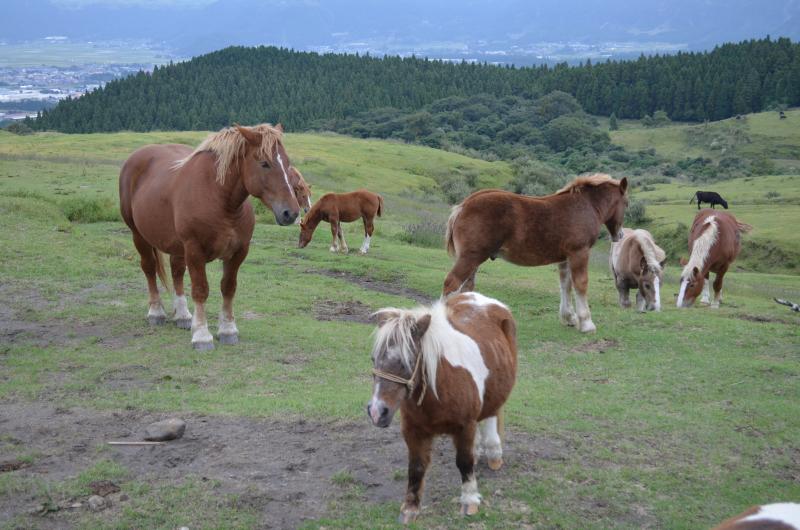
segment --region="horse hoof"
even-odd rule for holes
[[[195,350],[200,351],[207,351],[212,350],[214,349],[214,345],[213,341],[210,341],[206,342],[193,342],[192,345]]]
[[[238,334],[220,334],[218,337],[221,344],[226,345],[233,345],[238,344],[239,341]]]
[[[581,323],[580,327],[580,331],[583,333],[592,333],[596,331],[596,327],[593,323],[592,321],[586,321]]]
[[[398,522],[402,524],[409,524],[414,522],[417,518],[419,511],[413,510],[405,510],[401,512],[398,518]]]
[[[496,459],[488,459],[488,465],[490,469],[494,471],[498,471],[502,466],[503,462],[502,458],[498,458]]]
[[[461,515],[468,516],[472,516],[477,514],[479,510],[478,504],[462,504],[461,509]]]
[[[719,309],[720,307],[720,303],[718,302],[712,302],[709,307],[712,309]]]
[[[151,326],[162,325],[166,323],[166,316],[162,315],[152,315],[147,317],[148,322]]]
[[[174,322],[177,328],[181,329],[185,329],[187,330],[191,329],[191,323],[192,323],[191,319],[175,319]]]

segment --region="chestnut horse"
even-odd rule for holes
[[[666,260],[666,253],[656,245],[649,231],[641,229],[622,229],[622,236],[619,242],[612,243],[609,261],[611,269],[619,295],[620,305],[624,308],[630,307],[629,290],[633,288],[638,289],[637,296],[637,310],[641,312],[654,310],[660,312],[660,288],[663,277],[663,270]]]
[[[561,287],[560,319],[565,325],[576,326],[583,332],[592,332],[597,329],[592,321],[587,299],[588,277],[588,264],[591,248],[598,238],[601,226],[605,224],[614,242],[618,239],[627,203],[627,179],[616,180],[602,173],[577,178],[554,194],[542,197],[528,197],[501,190],[483,190],[472,194],[454,208],[447,223],[446,242],[448,253],[457,260],[444,281],[443,294],[474,289],[475,275],[479,266],[488,259],[499,257],[517,265],[534,266],[558,263]],[[569,299],[574,284],[577,316]]]
[[[306,182],[302,174],[294,166],[290,166],[287,172],[289,177],[289,182],[295,194],[297,200],[304,213],[307,213],[312,204],[311,197],[311,185]],[[301,217],[299,216],[295,219],[295,224],[299,224],[301,221]]]
[[[224,344],[238,343],[238,330],[235,324],[232,304],[237,284],[238,269],[247,255],[255,223],[253,208],[247,196],[255,196],[271,209],[279,225],[290,225],[299,214],[299,206],[288,180],[287,170],[290,162],[282,143],[282,127],[264,124],[253,127],[234,126],[210,135],[194,150],[184,145],[149,145],[135,151],[122,166],[119,183],[121,215],[132,232],[134,244],[141,256],[141,266],[147,279],[150,297],[148,319],[153,324],[165,323],[166,317],[156,284],[156,274],[168,286],[160,252],[169,254],[175,294],[173,318],[178,327],[192,329],[192,345],[197,349],[213,349],[213,338],[208,329],[205,308],[208,292],[205,264],[216,259],[224,261],[221,285],[223,304],[219,322],[219,341]],[[188,266],[195,309],[194,316],[189,312],[184,293],[183,276]]]
[[[479,450],[486,454],[490,468],[497,471],[502,465],[502,449],[498,426],[498,416],[514,385],[517,365],[516,326],[508,307],[498,301],[470,291],[441,299],[432,306],[406,310],[387,308],[377,311],[378,327],[372,352],[374,381],[373,395],[367,407],[367,413],[376,427],[388,427],[397,409],[401,408],[402,432],[409,454],[407,491],[399,520],[405,523],[413,521],[419,514],[425,474],[431,459],[431,448],[434,435],[451,435],[456,451],[456,463],[462,478],[461,512],[467,516],[477,513],[480,500],[475,473],[475,445],[477,433]]]
[[[360,250],[360,254],[366,254],[369,249],[374,227],[373,223],[375,216],[381,217],[383,209],[383,198],[379,195],[364,189],[353,192],[340,194],[330,193],[323,195],[312,207],[301,223],[301,229],[298,246],[302,248],[306,247],[311,240],[314,232],[320,222],[325,221],[330,222],[333,241],[330,248],[330,252],[337,252],[341,249],[345,254],[349,251],[344,239],[340,222],[352,222],[362,218],[364,224],[365,238]]]
[[[712,530],[800,530],[800,504],[784,502],[757,506],[753,506],[740,514],[724,521]]]
[[[749,231],[752,227],[739,221],[731,214],[703,208],[696,216],[690,230],[688,244],[690,256],[683,269],[680,281],[680,289],[677,301],[677,307],[691,307],[699,294],[703,292],[701,303],[710,302],[710,291],[708,283],[710,272],[715,272],[714,289],[714,299],[710,306],[718,309],[720,305],[723,279],[729,267],[739,254],[741,234]]]

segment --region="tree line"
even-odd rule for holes
[[[465,62],[457,63],[413,57],[381,57],[311,53],[273,47],[230,47],[180,63],[167,65],[111,82],[79,98],[69,98],[26,123],[34,129],[79,132],[218,129],[231,123],[281,122],[290,130],[306,130],[334,120],[345,120],[365,111],[384,109],[406,111],[420,109],[441,99],[485,94],[497,98],[511,96],[532,100],[557,90],[568,93],[590,114],[639,119],[663,110],[671,119],[688,121],[717,120],[778,105],[800,106],[800,46],[786,38],[768,38],[718,46],[710,51],[647,56],[634,60],[520,68]]]

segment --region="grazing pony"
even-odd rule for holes
[[[610,266],[619,294],[619,301],[622,308],[630,308],[629,289],[637,288],[637,310],[641,312],[654,310],[660,312],[660,289],[666,257],[665,252],[656,245],[649,231],[641,229],[623,229],[621,241],[611,244]]]
[[[498,416],[514,385],[517,365],[516,324],[507,306],[498,301],[470,291],[441,299],[432,306],[406,310],[387,308],[377,311],[378,327],[372,352],[374,383],[373,396],[367,406],[367,413],[376,427],[388,427],[397,409],[402,409],[402,432],[409,454],[407,491],[400,515],[401,523],[411,523],[419,514],[425,474],[431,459],[431,448],[434,435],[451,435],[456,451],[456,463],[462,478],[461,513],[468,516],[477,513],[481,498],[475,476],[475,434],[492,470],[502,467],[502,449],[498,426]]]
[[[690,254],[689,260],[683,262],[685,265],[681,274],[679,294],[677,300],[677,307],[691,307],[698,295],[703,292],[701,303],[708,303],[710,298],[708,281],[710,272],[715,272],[714,289],[714,301],[710,303],[712,308],[719,308],[723,278],[729,267],[739,254],[741,234],[753,229],[750,225],[738,222],[734,216],[725,212],[717,212],[704,208],[696,216],[689,233],[688,246]]]
[[[723,209],[728,209],[728,202],[721,197],[718,193],[714,192],[697,191],[690,201],[690,205],[697,199],[698,211],[701,207],[701,203],[707,203],[714,209],[715,205],[719,204],[725,208]]]
[[[581,332],[592,332],[597,329],[592,321],[587,299],[588,277],[588,264],[591,248],[598,238],[601,225],[606,226],[614,242],[618,239],[628,201],[626,193],[628,182],[626,178],[616,180],[604,174],[595,174],[577,178],[554,194],[542,197],[529,197],[499,190],[483,190],[472,194],[453,209],[447,224],[446,237],[447,251],[457,260],[444,281],[443,295],[462,290],[473,290],[477,268],[487,259],[499,257],[517,265],[536,266],[558,263],[561,287],[560,319],[564,324],[577,327]],[[576,315],[570,300],[573,284],[575,288]]]
[[[213,338],[208,329],[205,308],[208,292],[205,264],[216,259],[223,260],[223,275],[221,283],[223,302],[219,323],[219,341],[225,345],[239,342],[232,306],[236,289],[238,269],[247,255],[255,223],[253,208],[247,196],[255,196],[273,211],[278,225],[291,225],[299,213],[299,206],[288,180],[287,170],[290,162],[282,143],[282,127],[264,124],[252,127],[234,126],[209,135],[195,150],[183,145],[149,145],[134,151],[121,168],[119,184],[121,214],[132,233],[134,243],[141,256],[141,266],[147,279],[150,296],[148,318],[151,324],[163,324],[166,318],[156,282],[156,275],[168,286],[160,252],[169,254],[175,294],[173,318],[178,327],[192,330],[192,345],[197,349],[213,349]],[[188,266],[196,313],[189,313],[184,293],[183,277]]]
[[[298,246],[302,248],[306,247],[311,240],[314,232],[320,222],[325,221],[330,222],[333,241],[330,248],[330,252],[337,252],[341,249],[345,254],[349,251],[344,239],[340,222],[352,222],[362,218],[364,224],[365,238],[360,249],[360,254],[366,254],[369,249],[374,227],[373,221],[376,215],[381,217],[383,209],[383,198],[379,195],[364,189],[341,194],[329,193],[322,196],[311,208],[300,224],[301,228]]]
[[[736,516],[726,520],[712,530],[800,530],[800,504],[794,503],[775,503],[766,505],[754,506]]]
[[[297,200],[304,213],[307,213],[312,204],[311,197],[311,185],[306,182],[299,170],[297,170],[294,166],[290,166],[287,171],[289,178],[289,182],[295,194]],[[295,224],[299,224],[301,221],[301,217],[299,216],[295,219]]]

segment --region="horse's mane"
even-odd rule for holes
[[[607,183],[613,184],[617,186],[620,186],[620,181],[611,177],[607,174],[599,173],[594,173],[577,177],[572,181],[557,191],[555,195],[570,193],[578,193],[584,186],[591,186],[595,187]]]
[[[376,330],[372,355],[375,359],[383,351],[387,350],[390,342],[396,347],[402,363],[409,372],[413,370],[415,362],[414,341],[412,333],[416,320],[427,314],[431,314],[431,322],[421,341],[420,353],[423,357],[423,367],[428,386],[437,398],[436,380],[438,368],[446,347],[450,349],[475,350],[476,355],[480,356],[480,350],[473,339],[455,329],[449,321],[446,299],[442,298],[429,307],[423,306],[412,309],[385,308],[377,312],[395,315]]]
[[[664,250],[657,246],[648,231],[636,229],[632,233],[632,237],[638,242],[649,268],[657,273],[661,273],[661,263],[666,257]]]
[[[203,152],[212,152],[216,157],[216,180],[218,184],[224,184],[227,173],[231,167],[236,167],[240,158],[244,157],[247,141],[241,133],[234,127],[228,127],[209,135],[196,147],[194,151],[184,158],[179,160],[172,166],[174,170],[182,167],[197,154]],[[260,124],[255,126],[245,128],[261,135],[262,141],[256,154],[259,159],[273,161],[273,152],[276,144],[280,143],[283,132],[269,124]]]
[[[691,255],[688,262],[684,268],[681,275],[683,279],[686,275],[695,266],[702,272],[711,249],[718,238],[718,223],[715,215],[711,215],[702,221],[703,227],[703,231],[699,237],[693,241]]]

